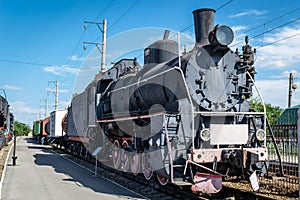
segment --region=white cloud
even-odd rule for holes
[[[66,65],[61,65],[63,66],[48,66],[44,67],[43,71],[44,70],[46,72],[51,73],[55,75],[63,76],[72,75],[77,75],[77,74],[80,69],[71,67]]]
[[[243,31],[247,29],[249,27],[246,26],[241,25],[237,26],[231,26],[231,29],[235,32]]]
[[[299,37],[290,38],[286,40],[281,40],[295,34],[299,32],[300,24],[296,24],[296,25],[279,29],[275,32],[270,33],[264,35],[263,39],[254,40],[250,40],[251,44],[257,42],[260,44],[266,44],[276,42],[276,43],[265,46],[257,48],[257,59],[255,63],[256,70],[259,74],[263,68],[264,74],[270,74],[264,76],[264,80],[257,81],[257,84],[266,102],[270,103],[273,105],[277,105],[283,108],[287,108],[288,94],[288,86],[289,74],[293,72],[295,79],[294,81],[298,86],[299,89],[300,83],[298,79],[300,76],[300,71],[297,69],[300,64],[300,54]],[[300,90],[296,89],[293,93],[292,101],[292,105],[300,105]]]
[[[63,108],[67,108],[70,104],[70,101],[59,101],[59,107]]]
[[[191,50],[195,45],[195,35],[186,33],[181,33],[180,36],[181,52],[183,52],[183,47],[185,44],[187,52]]]
[[[270,103],[274,106],[278,106],[282,108],[286,108],[287,107],[288,93],[288,78],[284,77],[287,79],[283,79],[277,80],[279,79],[273,80],[262,80],[256,81],[256,83],[263,98],[266,103]],[[291,94],[293,94],[292,101],[292,105],[299,105],[300,103],[300,93],[299,89],[297,89]],[[299,87],[300,82],[295,82]]]
[[[58,92],[61,93],[68,93],[69,91],[70,90],[63,89],[59,89]],[[56,90],[52,88],[47,88],[46,91],[49,92],[56,92]]]
[[[3,85],[2,88],[8,90],[22,90],[23,88],[19,86],[11,85]]]
[[[295,78],[299,78],[300,76],[300,72],[299,72],[296,70],[291,70],[289,71],[284,71],[277,75],[273,75],[269,77],[275,79],[287,79],[289,78],[289,74],[292,73],[293,73],[293,74]]]
[[[281,40],[295,34],[299,33],[300,28],[300,24],[295,24],[292,26],[284,27],[271,32],[259,38],[252,39],[250,38],[250,45],[259,45],[264,44],[268,46],[258,46],[256,56],[255,66],[261,80],[257,80],[256,82],[265,102],[270,103],[275,106],[279,106],[283,108],[287,108],[288,94],[288,84],[289,74],[293,73],[295,78],[294,82],[299,86],[300,83],[298,79],[300,76],[300,71],[297,69],[300,64],[300,50],[299,41],[300,37],[293,37],[285,40]],[[300,105],[300,89],[296,89],[293,93],[292,101],[292,105]],[[243,40],[239,37],[232,43],[234,44]],[[243,41],[240,45],[244,45]],[[240,30],[238,28],[234,30]]]
[[[15,120],[24,123],[30,127],[32,127],[33,122],[37,120],[42,119],[45,117],[45,108],[42,106],[39,107],[35,105],[30,104],[26,102],[20,101],[12,101],[14,102],[10,102],[10,111],[14,114]],[[67,108],[67,107],[70,103],[70,101],[59,101],[59,109],[62,109]],[[53,109],[49,109],[51,106],[52,105],[48,105],[48,109],[47,118],[49,116]]]
[[[259,16],[263,15],[269,12],[269,11],[264,10],[260,10],[250,9],[252,10],[248,10],[232,15],[231,15],[228,17],[234,18],[246,16],[252,15]]]
[[[266,103],[270,103],[275,106],[279,106],[283,108],[285,108],[287,103],[287,100],[283,97],[287,96],[287,85],[288,83],[284,80],[259,80],[261,81],[256,81],[256,85],[257,85],[260,92],[263,98]]]
[[[284,40],[283,39],[296,34],[299,33],[300,23],[292,27],[287,27],[280,29],[276,32],[272,34],[267,34],[263,37],[263,41],[260,39],[256,41],[262,44],[267,44],[262,48],[258,47],[257,52],[257,57],[256,66],[265,68],[266,69],[285,69],[289,68],[290,69],[300,65],[300,53],[299,55],[300,49],[299,42],[300,34],[298,37],[294,37]],[[278,41],[278,42],[273,44],[269,44]]]
[[[32,122],[38,119],[40,119],[40,117],[44,117],[44,109],[42,108],[34,108],[30,107],[30,105],[25,102],[21,101],[13,101],[15,102],[10,102],[11,107],[10,108],[12,113],[14,114],[15,120],[19,121],[26,124],[30,127],[32,126]]]
[[[71,55],[73,56],[70,56],[67,58],[73,61],[83,61],[84,59],[85,58],[80,58],[76,55]]]

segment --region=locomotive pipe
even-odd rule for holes
[[[206,9],[201,9],[195,10],[193,11],[194,19],[194,25],[196,41],[196,45],[201,45],[201,46],[209,44],[209,38],[208,40],[209,34],[214,28],[214,16],[216,11],[212,9],[204,8]]]

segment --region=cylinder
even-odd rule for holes
[[[196,41],[196,45],[200,45],[203,46],[209,44],[209,38],[208,40],[209,34],[213,29],[214,27],[214,16],[216,11],[212,9],[204,8],[206,9],[201,9],[195,10],[193,11],[194,19],[194,25]]]

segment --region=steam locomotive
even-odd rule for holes
[[[97,147],[101,147],[102,155],[110,155],[112,167],[135,174],[142,173],[148,181],[154,174],[163,186],[169,182],[178,185],[191,185],[193,191],[203,193],[215,193],[220,191],[222,187],[222,178],[230,175],[247,176],[261,171],[267,158],[266,137],[266,117],[265,112],[252,112],[248,100],[251,96],[255,87],[254,78],[255,73],[254,62],[254,51],[246,39],[241,53],[237,50],[233,51],[229,46],[234,38],[232,29],[224,25],[214,25],[215,9],[200,9],[193,11],[196,41],[194,48],[187,52],[179,53],[178,43],[168,38],[168,32],[165,32],[164,38],[153,43],[144,50],[144,63],[143,67],[134,59],[122,59],[104,73],[97,75],[84,92],[74,97],[68,111],[66,136],[70,139],[66,142],[68,147],[80,152],[87,151],[93,152]]]

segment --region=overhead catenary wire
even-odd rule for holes
[[[254,27],[244,32],[245,33],[243,34],[248,33],[261,27],[265,27],[265,25],[275,21],[291,14],[295,12],[300,10],[300,6],[299,8],[297,8],[293,10],[283,14],[284,15],[281,15],[270,20]],[[236,43],[232,45],[231,46],[231,47],[243,43],[242,41],[237,43]],[[266,33],[262,33],[259,35],[263,35]]]
[[[113,23],[107,28],[107,33],[111,28],[112,30],[112,27],[116,24],[127,14],[135,7],[140,0],[136,0],[121,16],[120,14],[120,17]],[[93,41],[96,42],[102,37],[100,36],[98,37]],[[77,65],[77,62],[76,63]]]
[[[249,40],[252,39],[256,38],[265,34],[273,31],[286,26],[300,20],[300,18],[297,18],[295,19],[280,25],[272,28],[268,30],[263,32],[251,37],[249,37]],[[240,44],[244,42],[243,41],[239,41],[241,42],[238,42],[232,45],[229,46],[232,47]]]
[[[214,10],[219,11],[220,10],[234,1],[235,0],[230,0],[228,1],[217,8]],[[181,33],[185,32],[187,30],[192,27],[193,27],[194,24],[192,24],[188,26],[179,31]],[[168,39],[170,39],[175,38],[173,37],[177,36],[177,33],[175,34]],[[142,56],[144,54],[141,54],[137,56],[137,58]]]
[[[14,63],[21,64],[29,65],[42,66],[53,66],[53,65],[41,63],[33,62],[20,61],[7,59],[0,59],[0,62],[2,62]]]
[[[109,26],[107,30],[108,31],[116,24],[127,14],[133,9],[140,0],[136,0],[122,15],[113,23],[111,23],[113,24]]]
[[[83,38],[86,32],[84,29],[73,51],[72,52],[71,56],[68,58],[67,65],[69,64],[72,58],[75,54],[75,53],[77,50],[82,41]],[[111,0],[107,5],[107,6],[103,8],[101,12],[95,17],[93,21],[96,21],[111,5],[114,1],[115,0]],[[77,61],[76,64],[78,63]]]
[[[41,63],[31,62],[21,61],[5,59],[0,59],[0,62],[6,62],[22,64],[28,65],[43,66],[54,66],[56,65]],[[280,39],[266,44],[263,46],[256,47],[256,49],[262,48],[267,46],[271,46],[269,45],[275,44],[282,41],[295,37],[300,36],[300,32],[295,34],[294,34]],[[91,67],[92,68],[79,68],[70,66],[66,66],[67,68],[84,69],[95,69]]]
[[[296,33],[298,34],[294,34],[283,38],[272,42],[268,43],[263,46],[256,47],[256,49],[262,48],[268,46],[272,45],[285,40],[298,36],[300,36],[300,33]]]
[[[22,64],[40,66],[54,66],[56,65],[40,63],[23,61],[14,60],[6,59],[0,59],[0,62],[6,62]],[[261,25],[254,27],[251,29],[246,32],[248,32],[260,26],[264,26],[265,24],[270,23],[283,17],[291,14],[295,12],[300,10],[300,8],[297,8],[277,17],[270,20],[266,22]],[[266,33],[270,32],[279,28],[287,25],[299,20],[300,18],[291,21],[277,27],[275,27],[262,33],[261,33],[249,38],[252,39],[258,37]],[[140,0],[136,0],[118,19],[118,20],[113,23],[114,24],[118,23],[138,2]],[[108,3],[108,4],[95,19],[99,18],[104,11],[112,4],[114,0],[113,0]],[[219,7],[215,10],[221,9],[229,4],[235,0],[230,0]],[[288,39],[292,37],[298,36],[300,34],[296,34],[280,40],[280,41]],[[193,24],[181,30],[180,32],[184,32],[187,29],[194,25]],[[65,67],[71,68],[75,68],[79,69],[80,68],[70,66],[66,66],[70,63],[68,62],[65,66]],[[265,47],[278,42],[271,42],[273,43],[268,43],[264,45]],[[79,37],[81,38],[76,46],[76,49],[78,46],[83,36]],[[76,62],[74,66],[76,66],[80,60],[76,60]],[[70,62],[72,56],[74,56],[74,52],[69,58]],[[84,50],[80,57],[79,58],[84,54]],[[113,26],[111,24],[110,28]],[[75,49],[73,52],[77,51]],[[238,44],[233,44],[236,45]]]
[[[283,27],[290,24],[295,22],[299,20],[300,20],[300,18],[296,18],[296,19],[290,21],[281,25],[280,25],[268,30],[254,36],[251,38],[256,38],[265,34],[273,31]]]
[[[214,10],[218,11],[221,10],[223,8],[233,2],[235,0],[230,0],[228,1]],[[179,31],[179,32],[183,32],[187,30],[193,26],[193,24],[190,25]]]
[[[111,0],[107,5],[108,6],[104,7],[97,17],[95,17],[93,21],[95,21],[99,19],[106,10],[107,9],[109,8],[114,1],[115,0]]]
[[[300,10],[300,6],[299,8],[297,8],[284,14],[274,18],[262,24],[256,26],[244,32],[245,33],[247,33],[257,29],[261,27],[265,26],[265,25],[275,21],[289,15],[299,10]]]
[[[231,3],[232,2],[235,0],[230,0],[228,1],[222,5],[217,8],[216,11],[219,11],[220,10]],[[187,30],[193,26],[195,24],[192,24],[179,31],[181,33]],[[175,34],[168,39],[170,39],[175,38],[173,37],[177,36],[177,33]],[[145,55],[143,53],[139,55],[138,54],[137,58],[142,57],[140,56]]]
[[[80,58],[84,57],[82,56],[88,51],[82,51],[82,52],[79,57]],[[76,60],[76,62],[74,64],[75,67],[79,62],[81,60],[80,59]]]
[[[120,14],[120,17],[113,23],[107,28],[107,33],[111,28],[112,30],[112,27],[116,24],[127,14],[135,7],[140,0],[136,0],[121,16]],[[100,36],[98,37],[93,41],[96,42],[102,37]]]
[[[221,7],[216,8],[216,11],[222,10],[221,9],[234,1],[235,0],[229,0],[229,1],[220,6]]]
[[[59,66],[52,64],[41,63],[35,62],[20,61],[16,60],[6,59],[0,59],[0,62],[14,63],[26,65],[36,66],[51,67],[65,68],[82,69],[95,69],[92,67],[88,67],[80,68],[72,66],[65,65],[63,66]]]
[[[127,14],[133,9],[140,0],[136,0],[122,15],[111,25],[107,28],[107,32],[108,31],[116,24]],[[102,37],[100,36],[96,38],[97,39],[93,41],[96,42]]]
[[[79,46],[80,45],[83,38],[85,34],[85,30],[84,30],[81,35],[73,51],[72,52],[71,56],[68,58],[67,65],[68,65],[73,57],[74,55],[75,57],[75,52],[76,52]]]
[[[47,67],[48,66],[56,66],[52,64],[39,63],[35,62],[32,62],[22,61],[7,59],[0,59],[0,62],[6,62],[22,64],[28,65],[41,66]],[[72,56],[69,57],[67,62],[66,67],[70,68],[79,69],[94,69],[92,68],[82,68],[74,67],[78,64],[79,60],[76,61],[74,65],[75,66],[68,66],[68,65],[75,53],[78,48],[78,47],[81,42],[83,37],[84,37],[85,31],[83,31],[72,53]],[[127,14],[133,9],[133,7],[141,0],[136,0],[118,19],[108,28],[110,29],[117,23]],[[104,12],[113,2],[115,0],[113,0],[108,3],[108,4],[95,19],[98,19]],[[79,59],[82,57],[85,52],[84,50],[79,57]],[[99,37],[95,40],[97,40],[101,37]]]

